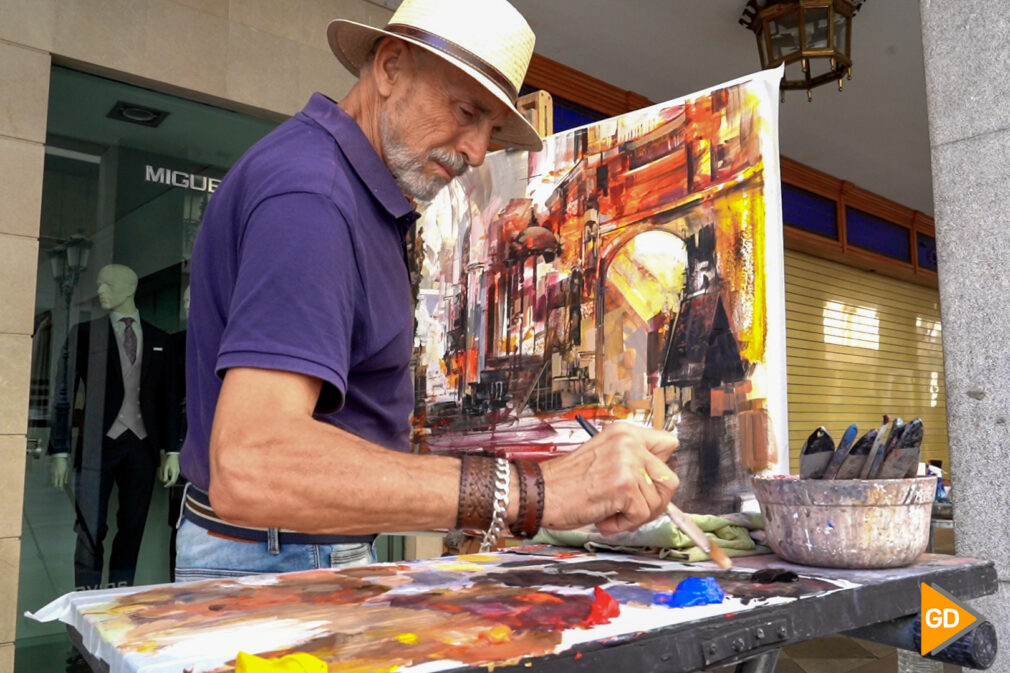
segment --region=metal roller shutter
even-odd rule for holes
[[[837,442],[850,422],[859,424],[859,435],[880,424],[884,413],[903,418],[906,422],[921,416],[925,430],[922,460],[941,459],[945,470],[949,468],[939,296],[937,290],[878,275],[787,249],[785,253],[785,270],[790,473],[798,474],[799,451],[806,437],[822,424]]]

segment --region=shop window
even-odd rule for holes
[[[553,132],[557,133],[583,126],[605,119],[608,116],[580,104],[552,94],[551,96],[553,107]],[[537,90],[533,87],[523,86],[519,95],[525,95]]]
[[[846,207],[846,227],[848,244],[907,263],[912,263],[909,234],[909,229],[851,207]]]
[[[916,237],[917,243],[917,262],[919,267],[925,269],[935,272],[938,272],[936,242],[934,237],[917,231]]]
[[[796,187],[782,183],[782,198],[783,220],[784,225],[792,227],[833,240],[838,240],[837,210],[835,201]]]
[[[69,69],[54,66],[50,79],[36,290],[28,436],[37,453],[26,465],[23,551],[19,587],[19,615],[70,591],[123,584],[148,584],[172,581],[174,527],[183,482],[160,479],[167,453],[178,450],[185,433],[184,362],[188,273],[193,241],[207,203],[225,173],[247,148],[277,125],[273,122]],[[51,652],[61,662],[70,646],[62,627],[19,620],[17,632],[17,670],[57,670],[43,661]],[[127,388],[136,392],[128,402]]]

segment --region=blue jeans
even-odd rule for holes
[[[279,573],[324,568],[342,568],[369,565],[376,561],[372,545],[363,543],[319,545],[303,544],[282,545],[279,554],[269,554],[266,542],[248,542],[229,539],[210,534],[207,530],[183,518],[178,528],[175,581],[180,582],[235,577],[257,574]]]

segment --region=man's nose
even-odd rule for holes
[[[490,124],[482,124],[468,129],[463,135],[458,146],[458,150],[465,158],[468,164],[472,167],[480,166],[484,161],[490,142],[492,128]]]

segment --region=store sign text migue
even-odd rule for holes
[[[152,182],[203,192],[213,193],[220,183],[220,179],[170,169],[163,167],[155,167],[148,164],[145,168],[145,181]]]

